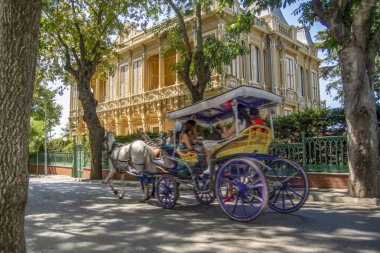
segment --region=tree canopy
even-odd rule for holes
[[[101,157],[104,129],[101,125],[96,110],[97,102],[91,89],[91,82],[97,73],[107,72],[109,56],[117,55],[117,51],[124,44],[122,39],[128,32],[125,26],[128,20],[138,17],[141,9],[139,4],[145,1],[133,0],[129,1],[119,0],[46,0],[43,9],[43,16],[41,22],[42,29],[41,33],[44,40],[40,63],[48,63],[47,69],[57,74],[64,83],[75,83],[78,97],[83,113],[83,119],[88,129],[92,156],[91,179],[101,179]]]
[[[239,39],[241,34],[250,30],[257,19],[249,11],[239,17],[229,14],[224,13],[222,9],[211,9],[213,1],[209,0],[193,1],[153,0],[153,4],[155,11],[150,12],[152,17],[158,19],[162,22],[156,29],[160,39],[164,41],[167,40],[170,46],[166,48],[165,55],[171,55],[178,52],[180,57],[178,64],[172,65],[173,69],[177,71],[179,77],[185,84],[191,94],[193,103],[202,100],[205,89],[211,80],[211,74],[216,73],[221,74],[225,72],[225,66],[231,63],[238,55],[242,55],[246,49],[241,44]],[[213,35],[204,36],[202,14],[217,13],[220,20],[226,26],[225,33],[219,37]]]

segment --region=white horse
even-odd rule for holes
[[[117,142],[113,133],[106,132],[105,138],[103,144],[103,149],[107,150],[109,154],[108,162],[110,171],[105,181],[109,183],[112,191],[117,195],[118,191],[114,189],[111,179],[115,172],[119,172],[121,175],[122,187],[122,191],[119,195],[119,199],[122,199],[124,196],[124,179],[125,173],[129,173],[133,175],[141,176],[143,172],[156,172],[156,168],[154,164],[153,165],[154,154],[151,148],[144,142],[140,140],[133,141],[132,143],[126,144],[122,144]],[[144,191],[144,195],[141,201],[145,201],[149,199],[149,184],[145,182],[143,184]]]

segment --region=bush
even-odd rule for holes
[[[287,116],[275,117],[274,121],[275,135],[277,139],[283,140],[287,140],[292,142],[296,142],[300,141],[301,137],[301,132],[305,132],[307,136],[334,136],[341,135],[345,134],[346,130],[345,120],[344,113],[343,109],[339,108],[334,108],[332,109],[307,109],[301,112],[296,112],[292,114]]]

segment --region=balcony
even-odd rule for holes
[[[127,97],[108,101],[98,104],[97,111],[98,113],[116,109],[124,108],[125,107],[158,101],[179,96],[187,94],[187,90],[183,84],[175,85],[169,86],[159,89],[151,90],[144,93],[134,94]]]

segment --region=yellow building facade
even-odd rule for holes
[[[159,40],[153,31],[140,31],[129,25],[130,34],[126,37],[120,39],[125,46],[118,51],[119,57],[109,60],[115,70],[107,74],[106,80],[93,80],[92,89],[98,102],[97,111],[101,123],[107,130],[112,131],[119,135],[133,134],[137,129],[145,131],[166,131],[172,128],[173,122],[169,122],[165,119],[168,112],[190,104],[191,101],[189,91],[170,67],[179,60],[179,55],[175,54],[168,57],[162,55],[168,43]],[[267,10],[260,15],[266,21],[260,26],[254,26],[249,33],[242,34],[240,38],[241,42],[247,49],[247,53],[236,58],[229,66],[225,66],[225,73],[221,75],[213,75],[212,80],[205,92],[204,97],[215,95],[240,85],[250,85],[271,91],[283,97],[283,105],[277,109],[276,114],[285,115],[307,108],[316,108],[325,107],[325,102],[320,100],[319,75],[318,71],[321,60],[317,56],[317,50],[312,41],[309,32],[301,27],[289,26],[279,10]],[[81,117],[83,113],[74,87],[71,91],[70,110],[70,130],[72,135],[80,132],[84,133],[87,129]],[[203,16],[203,26],[204,36],[212,35],[222,39],[226,27],[225,23],[214,11]],[[236,6],[224,11],[228,12],[235,12],[240,9]],[[188,37],[193,38],[192,30]]]

